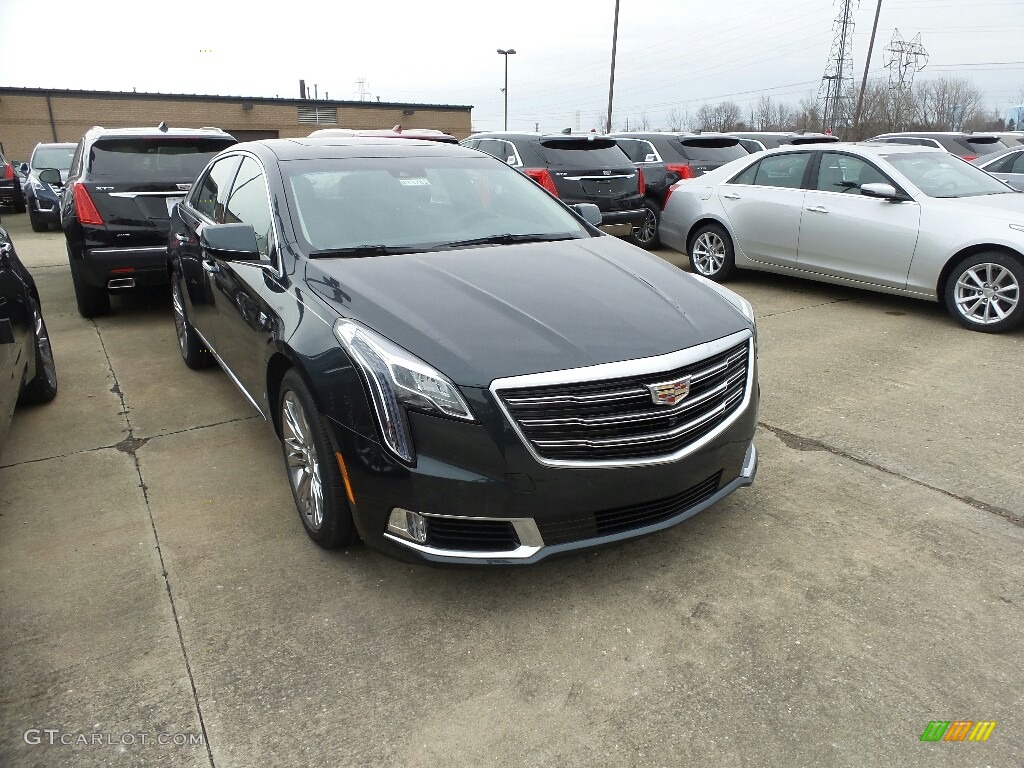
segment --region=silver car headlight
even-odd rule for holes
[[[475,420],[475,416],[455,385],[439,371],[379,334],[353,321],[342,318],[335,323],[334,332],[339,341],[364,372],[369,387],[372,401],[386,444],[397,456],[410,463],[415,459],[415,451],[405,412],[407,408],[469,421]]]

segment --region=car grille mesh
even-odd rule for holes
[[[545,544],[553,545],[632,530],[664,521],[681,514],[713,496],[719,488],[722,472],[720,471],[702,481],[673,496],[639,504],[605,510],[594,513],[559,519],[538,519],[537,524]]]
[[[745,398],[749,363],[749,342],[745,341],[718,354],[674,370],[608,380],[499,390],[498,395],[528,441],[540,457],[555,461],[596,461],[650,459],[677,453],[713,431],[739,409]],[[654,404],[648,385],[691,377],[689,394],[674,406]]]

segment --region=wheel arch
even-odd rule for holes
[[[722,228],[733,243],[735,249],[735,238],[727,225],[720,219],[714,216],[705,214],[696,221],[692,225],[687,232],[686,240],[687,252],[688,252],[697,231],[701,228],[706,225],[712,224]]]
[[[954,269],[960,262],[969,257],[983,252],[994,252],[1003,254],[1015,259],[1024,267],[1024,254],[1008,246],[990,243],[980,243],[963,248],[948,259],[940,272],[936,285],[936,295],[941,303],[947,283]]]

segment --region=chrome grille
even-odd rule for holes
[[[724,350],[674,369],[595,381],[527,387],[497,389],[496,393],[524,437],[539,457],[554,462],[580,463],[655,459],[682,452],[726,422],[741,406],[746,397],[751,340],[747,339]],[[649,386],[690,376],[689,394],[680,402],[671,406],[654,404]]]

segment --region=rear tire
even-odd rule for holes
[[[286,472],[297,511],[306,533],[316,544],[326,549],[337,549],[348,545],[355,539],[355,531],[351,509],[348,503],[339,466],[330,440],[318,409],[304,381],[295,369],[291,369],[284,376],[281,383],[278,407]]]
[[[89,319],[109,314],[110,310],[110,300],[109,293],[104,288],[96,288],[85,283],[73,265],[71,270],[78,311],[83,318]]]
[[[1024,284],[1024,263],[1010,255],[998,252],[984,252],[967,257],[954,268],[947,279],[943,294],[947,310],[963,326],[971,330],[987,333],[999,333],[1014,329],[1024,324],[1024,299],[1021,295]]]
[[[25,385],[20,394],[19,403],[32,404],[49,402],[55,398],[58,386],[53,354],[46,326],[38,303],[34,297],[29,299],[34,329],[35,363],[35,376]]]
[[[180,274],[176,272],[171,274],[172,307],[174,316],[176,336],[181,355],[186,365],[191,369],[198,370],[211,367],[215,361],[213,355],[200,338],[187,316],[181,285],[182,278]]]
[[[654,250],[661,246],[659,230],[661,211],[657,204],[650,200],[645,200],[645,207],[646,215],[644,220],[638,227],[634,227],[628,238],[629,242],[646,250]]]
[[[726,230],[721,225],[708,223],[702,226],[691,237],[688,250],[689,261],[692,271],[714,281],[723,282],[735,276],[737,269],[735,264],[734,245]]]

